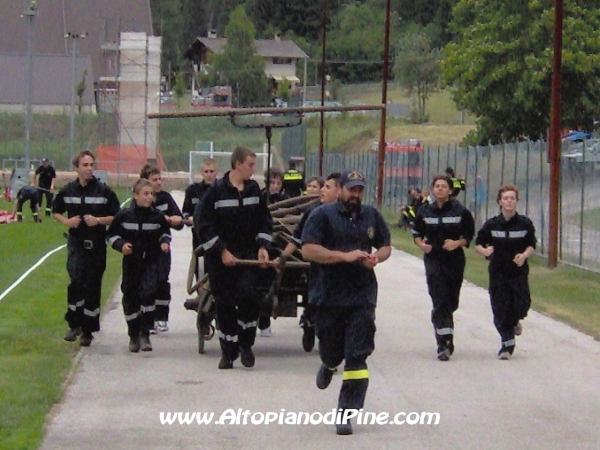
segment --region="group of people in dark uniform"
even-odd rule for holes
[[[86,150],[77,155],[73,162],[78,178],[61,189],[53,203],[54,218],[69,228],[67,268],[70,278],[66,319],[70,327],[64,340],[74,341],[79,334],[82,347],[91,345],[92,333],[99,330],[100,287],[106,263],[106,242],[123,255],[123,306],[132,352],[152,350],[149,335],[161,321],[166,326],[171,295],[169,282],[171,229],[192,226],[194,249],[201,251],[215,301],[221,357],[218,369],[232,369],[238,357],[245,368],[255,366],[253,348],[259,323],[260,299],[256,287],[262,269],[268,266],[273,226],[268,204],[281,199],[285,177],[275,172],[269,174],[270,185],[262,191],[253,177],[257,155],[243,146],[231,152],[231,169],[218,179],[216,162],[207,158],[201,166],[203,180],[187,188],[182,213],[169,194],[161,190],[161,172],[153,165],[145,166],[134,186],[132,206],[121,210],[116,196],[110,188],[93,177],[94,155]],[[367,359],[374,349],[377,284],[374,268],[391,256],[390,230],[379,210],[363,203],[366,183],[364,175],[355,169],[314,180],[313,195],[320,189],[321,203],[305,213],[283,255],[299,250],[310,264],[307,308],[300,320],[311,348],[317,336],[321,363],[315,379],[318,389],[327,389],[338,366],[344,361],[338,404],[337,434],[353,434],[352,424],[344,412],[363,408],[369,381]],[[427,283],[433,303],[432,316],[438,359],[448,361],[454,351],[454,314],[458,305],[465,264],[464,248],[474,239],[475,229],[472,214],[453,197],[454,184],[449,176],[437,176],[431,186],[433,198],[429,204],[417,194],[412,228],[415,244],[423,251]],[[515,336],[521,333],[520,320],[526,316],[530,304],[527,260],[534,252],[536,240],[532,221],[517,213],[518,188],[506,185],[497,193],[501,214],[487,221],[477,235],[476,251],[490,260],[490,295],[496,328],[501,336],[500,359],[508,359],[515,349]],[[261,267],[237,264],[246,259],[257,260]]]
[[[469,247],[475,235],[475,225],[472,213],[456,199],[456,195],[465,187],[452,178],[449,173],[435,177],[432,183],[433,201],[420,207],[416,215],[411,229],[415,244],[423,251],[427,285],[433,304],[431,316],[437,347],[437,356],[440,361],[448,361],[455,350],[453,313],[457,310],[466,262],[463,247]],[[516,345],[515,336],[522,334],[521,320],[526,317],[531,304],[528,280],[528,267],[527,260],[535,251],[536,242],[535,229],[530,219],[517,213],[518,188],[512,184],[499,188],[497,199],[501,214],[486,221],[478,232],[475,241],[475,251],[489,259],[489,291],[495,326],[501,338],[501,346],[497,358],[505,360],[510,359]]]
[[[13,215],[19,223],[23,220],[23,206],[28,200],[30,203],[30,208],[34,222],[39,223],[42,221],[40,215],[43,199],[46,198],[45,214],[47,217],[51,215],[54,192],[54,186],[56,178],[56,172],[48,158],[43,158],[42,163],[36,170],[30,186],[24,186],[20,188],[15,197],[15,202],[13,210]]]

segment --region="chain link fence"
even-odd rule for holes
[[[460,147],[456,146],[436,147],[424,147],[419,158],[410,158],[409,153],[386,152],[384,173],[383,206],[399,214],[400,208],[409,202],[408,193],[409,187],[427,188],[435,175],[443,174],[447,167],[453,167],[456,176],[466,179],[466,190],[457,198],[472,211],[478,228],[489,218],[500,213],[496,198],[498,190],[502,185],[515,184],[519,189],[519,212],[531,218],[536,228],[538,243],[537,252],[546,255],[548,242],[549,166],[547,159],[548,142],[540,140],[495,145]],[[567,144],[563,145],[562,174],[559,203],[559,257],[562,261],[600,271],[600,248],[596,243],[600,241],[600,157],[597,162],[592,152],[594,142],[578,144],[589,151],[576,152]],[[323,175],[352,168],[364,172],[368,182],[365,193],[365,201],[375,205],[377,193],[378,155],[374,152],[359,154],[324,154]],[[308,157],[306,164],[307,177],[318,175],[318,156],[313,154]]]

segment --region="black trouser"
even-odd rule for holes
[[[171,296],[171,286],[169,281],[169,277],[171,268],[171,252],[166,253],[162,252],[158,258],[158,284],[156,294],[156,307],[155,320],[160,321],[168,321],[170,308]]]
[[[88,335],[100,329],[100,311],[102,279],[106,266],[106,245],[104,241],[97,242],[85,241],[69,236],[67,246],[68,251],[67,262],[67,269],[70,279],[67,296],[68,307],[65,318],[71,329],[81,328],[83,334]]]
[[[461,286],[462,286],[465,263],[464,252],[460,249],[454,251],[452,255],[426,254],[424,260],[428,290],[432,299],[433,307],[431,314],[431,318],[435,331],[436,341],[440,350],[453,344],[454,327],[453,318],[453,313],[458,309]]]
[[[38,199],[37,195],[30,195],[28,192],[27,194],[19,193],[17,200],[17,214],[18,220],[21,220],[23,215],[22,211],[24,203],[29,200],[30,202],[30,207],[34,221],[38,222],[38,210],[37,212]]]
[[[123,273],[121,288],[123,295],[122,305],[128,327],[128,335],[131,337],[136,337],[141,334],[148,335],[150,331],[154,326],[155,312],[155,300],[159,281],[160,265],[159,261],[160,255],[148,256],[143,258],[136,254],[124,257],[122,265]]]
[[[52,204],[54,195],[53,193],[49,191],[50,187],[42,187],[48,191],[46,191],[38,190],[38,201],[40,206],[40,210],[42,207],[43,199],[45,196],[46,200],[45,215],[50,217],[52,210]]]
[[[319,339],[319,351],[322,364],[330,368],[335,368],[345,359],[342,385],[338,401],[338,408],[347,409],[359,409],[363,407],[368,385],[369,377],[366,359],[374,351],[375,319],[375,307],[371,305],[365,305],[356,307],[338,307],[330,308],[318,307],[315,314],[316,332]]]
[[[508,275],[490,268],[489,273],[490,277],[489,290],[491,305],[494,317],[494,325],[499,333],[504,347],[509,348],[514,348],[515,344],[514,335],[514,328],[520,320],[526,317],[531,304],[530,292],[527,275]]]
[[[259,279],[258,268],[241,266],[229,268],[221,265],[214,269],[212,265],[208,270],[211,289],[215,298],[217,323],[219,324],[219,339],[223,355],[233,361],[239,356],[239,347],[249,349],[254,345],[256,334],[256,329],[259,316],[259,309],[260,294],[256,287]]]

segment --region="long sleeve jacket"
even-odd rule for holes
[[[153,207],[145,208],[137,206],[134,202],[130,208],[124,209],[118,212],[108,229],[107,234],[107,243],[120,253],[125,243],[131,243],[133,252],[130,257],[143,259],[160,255],[161,251],[160,247],[162,243],[169,243],[171,240],[170,227],[164,215],[159,211]]]
[[[183,217],[182,213],[171,194],[165,191],[160,191],[156,193],[155,200],[153,206],[161,212],[167,216],[179,216]],[[177,230],[181,230],[185,225],[182,223],[176,227],[171,227]]]
[[[216,181],[203,198],[194,215],[194,228],[205,252],[210,256],[219,256],[225,248],[237,258],[250,259],[256,259],[259,247],[267,247],[272,240],[272,219],[264,198],[261,194],[259,186],[254,180],[245,180],[243,191],[239,191],[229,180],[229,171],[224,177]]]

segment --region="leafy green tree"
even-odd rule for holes
[[[175,97],[176,101],[178,107],[181,107],[181,102],[186,92],[185,74],[181,72],[177,72],[175,76],[175,84],[173,88],[173,96]]]
[[[409,0],[397,0],[394,10],[398,12],[403,22],[419,25],[427,27],[431,42],[433,47],[441,47],[445,45],[450,41],[451,37],[449,30],[449,26],[452,16],[452,10],[459,0],[423,0],[419,1]]]
[[[225,31],[227,42],[223,53],[213,55],[213,69],[222,83],[231,86],[234,93],[238,97],[236,103],[240,106],[246,106],[264,104],[267,100],[268,95],[267,82],[264,71],[265,67],[264,59],[256,54],[255,37],[255,29],[245,12],[243,7],[238,7],[231,14],[229,23]]]
[[[535,138],[545,134],[549,125],[552,70],[554,13],[551,0],[461,0],[455,8],[452,29],[457,39],[445,47],[442,74],[444,82],[452,88],[454,99],[459,108],[468,110],[477,117],[478,129],[467,138],[470,143],[498,142],[502,139]],[[567,0],[564,6],[562,88],[562,126],[592,128],[594,115],[598,113],[600,101],[600,41],[594,37],[600,26],[600,12],[597,1],[581,1],[577,3]]]
[[[395,77],[399,84],[406,89],[409,95],[417,94],[417,110],[413,120],[417,122],[426,122],[428,117],[426,113],[426,103],[430,95],[438,88],[440,71],[439,64],[441,54],[439,50],[432,47],[429,39],[422,30],[418,28],[413,31],[407,33],[399,40],[397,53],[394,68]]]
[[[291,91],[289,83],[285,81],[283,81],[278,84],[277,91],[277,97],[281,99],[283,101],[287,102],[290,100],[291,96]]]
[[[327,59],[334,61],[330,66],[329,72],[337,78],[345,82],[375,80],[380,80],[383,66],[385,10],[381,7],[382,0],[369,0],[363,3],[353,2],[343,7],[340,11],[332,20],[332,24],[327,37]],[[394,42],[395,27],[391,27],[390,44]]]
[[[323,0],[249,0],[247,6],[248,13],[258,30],[266,30],[270,26],[285,33],[290,31],[309,40],[316,40],[320,38],[322,30],[323,14]],[[339,0],[328,0],[327,4],[328,20],[335,16],[343,2]],[[260,35],[264,38],[272,38],[274,35],[266,36]]]

